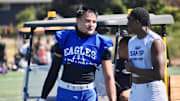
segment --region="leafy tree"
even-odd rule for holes
[[[48,5],[43,5],[37,8],[36,11],[36,17],[38,20],[42,20],[43,19],[46,17],[47,17],[47,12],[54,9],[51,9],[51,5],[50,4]]]
[[[147,0],[122,0],[123,3],[128,9],[138,7],[144,7],[147,2]]]
[[[174,17],[175,21],[180,21],[180,8],[169,6],[165,6],[167,7],[163,7],[165,8],[161,10],[157,13],[162,14],[170,14]]]
[[[16,15],[16,19],[18,23],[17,28],[19,28],[23,26],[24,22],[34,20],[36,19],[36,11],[34,7],[32,6],[28,8],[27,8]]]
[[[109,4],[108,2],[106,3],[110,5],[109,6],[111,9],[114,15],[115,14],[121,14],[126,12],[127,10],[125,6],[123,4],[121,0],[112,0]]]
[[[150,13],[155,13],[161,10],[165,7],[165,3],[161,0],[122,0],[123,4],[129,9],[129,8],[142,7],[146,8]]]
[[[65,17],[71,17],[75,16],[75,13],[78,8],[82,5],[84,5],[84,6],[97,9],[97,12],[98,10],[99,14],[103,14],[108,13],[106,14],[117,13],[124,13],[126,9],[126,8],[121,1],[122,0],[54,0],[52,4],[53,10],[54,8],[57,12],[58,13]]]
[[[161,0],[146,0],[146,4],[145,7],[148,11],[149,10],[150,13],[153,13],[158,14],[159,10],[160,11],[166,6],[165,2],[164,2]]]
[[[79,1],[80,3],[80,0],[53,0],[52,5],[52,9],[56,11],[56,12],[62,16],[66,17],[70,17],[75,16],[75,13],[74,13],[79,6],[81,4],[77,2]]]

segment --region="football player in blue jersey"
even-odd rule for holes
[[[95,30],[97,26],[97,13],[94,9],[82,7],[81,9],[77,11],[77,15],[76,19],[77,25],[75,30],[63,31],[57,31],[55,37],[56,40],[58,44],[56,44],[55,55],[54,55],[52,64],[44,84],[40,101],[46,101],[46,99],[54,84],[58,76],[58,72],[62,63],[64,67],[61,78],[59,78],[57,95],[56,97],[56,101],[97,101],[98,95],[94,84],[95,74],[96,69],[98,68],[101,63],[102,65],[105,82],[106,89],[108,97],[109,97],[109,101],[116,101],[116,95],[115,82],[113,72],[111,56],[111,51],[113,46],[113,42],[112,41],[109,37],[98,34]]]

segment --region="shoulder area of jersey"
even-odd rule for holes
[[[64,33],[62,34],[67,33],[72,32],[72,33],[77,31],[73,30],[60,30],[55,32],[57,33],[55,34],[61,34]]]
[[[110,36],[98,34],[97,35],[100,39],[107,40],[112,40]]]

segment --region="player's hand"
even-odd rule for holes
[[[133,63],[129,60],[125,62],[125,67],[128,72],[131,72],[133,68]]]
[[[39,99],[37,100],[39,101],[48,101],[45,99],[41,98]]]
[[[126,89],[128,90],[125,90],[121,93],[119,97],[119,101],[129,101],[130,89]]]

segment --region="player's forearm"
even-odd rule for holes
[[[116,94],[115,81],[113,78],[106,78],[105,81],[106,85],[105,83],[106,87],[106,91],[109,98],[109,101],[116,101]]]
[[[144,69],[134,68],[133,70],[132,68],[132,73],[134,73],[145,79],[154,80],[159,80],[163,78],[160,76],[160,71],[153,69]]]
[[[62,62],[62,58],[57,58],[59,57],[55,56],[53,58],[52,64],[49,71],[44,84],[42,92],[41,98],[45,98],[46,99],[49,93],[53,87],[56,81],[60,67]]]
[[[115,83],[114,74],[112,66],[112,61],[110,60],[106,60],[102,61],[103,72],[105,81],[106,91],[109,98],[109,101],[116,101],[116,90]]]
[[[46,99],[49,93],[53,87],[55,83],[56,79],[56,77],[52,77],[51,75],[48,75],[45,81],[42,92],[41,98],[42,98]]]

